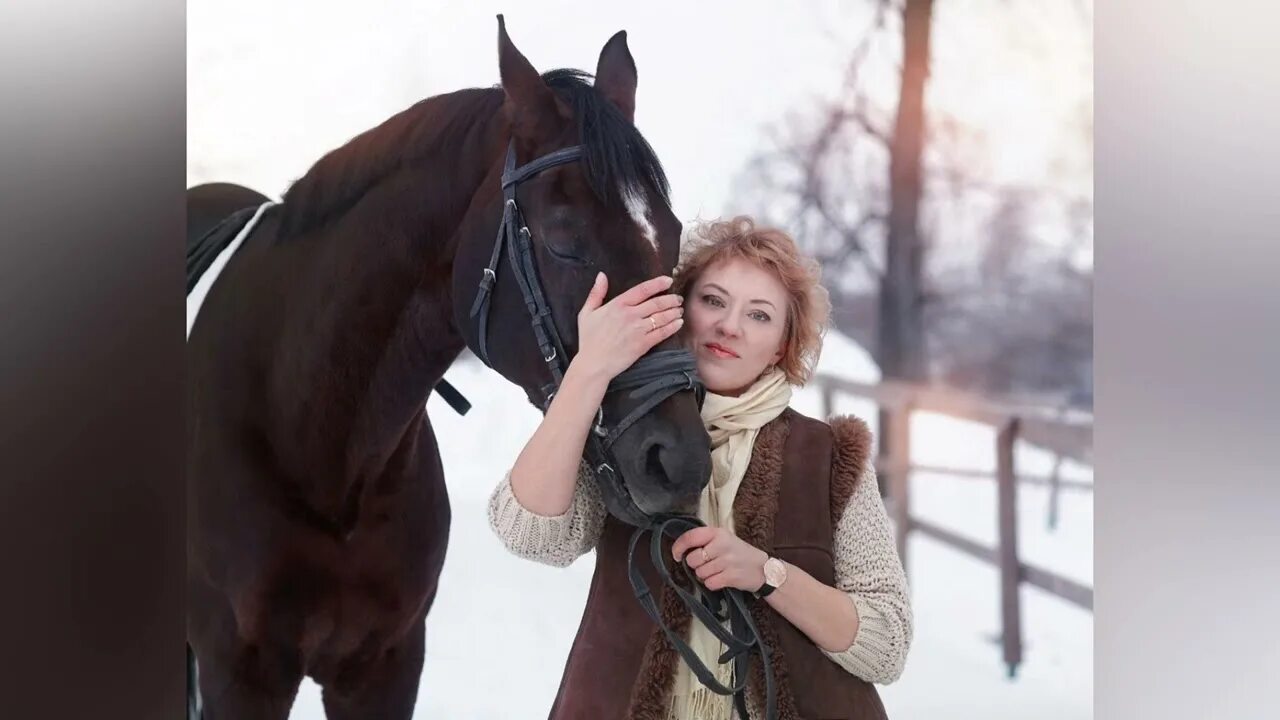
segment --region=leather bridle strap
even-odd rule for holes
[[[536,268],[530,231],[524,223],[516,197],[517,185],[552,167],[579,160],[583,157],[583,146],[575,146],[550,153],[517,169],[514,141],[508,146],[502,179],[504,198],[503,214],[489,262],[484,271],[470,313],[477,326],[477,340],[473,349],[483,362],[492,367],[487,340],[491,299],[504,249],[525,304],[540,353],[551,377],[551,382],[542,388],[541,409],[545,411],[563,379],[568,360]],[[610,512],[632,525],[646,526],[651,518],[634,503],[622,480],[611,453],[611,447],[621,434],[662,401],[681,390],[692,389],[700,398],[704,392],[692,353],[682,349],[648,353],[611,381],[606,393],[630,391],[629,399],[640,399],[639,405],[610,430],[600,408],[584,449],[584,454],[605,494]]]
[[[581,159],[584,150],[580,145],[558,150],[536,159],[519,168],[515,167],[514,141],[511,142],[505,158],[502,185],[504,196],[503,214],[489,262],[484,271],[470,313],[471,318],[478,322],[477,349],[481,360],[492,367],[487,346],[489,310],[493,287],[496,282],[498,266],[505,246],[508,252],[508,259],[519,284],[529,312],[542,357],[548,365],[557,386],[562,378],[561,366],[553,360],[564,355],[554,328],[550,308],[545,299],[532,262],[529,230],[523,224],[516,199],[516,190],[519,183],[549,168]],[[517,235],[523,236],[524,242],[516,242]]]
[[[613,378],[607,386],[606,393],[615,393],[629,390],[628,399],[639,399],[640,403],[611,430],[607,430],[600,422],[592,427],[594,434],[602,440],[604,447],[609,448],[623,432],[652,409],[672,395],[683,390],[692,389],[699,395],[699,403],[706,390],[696,376],[696,362],[691,353],[681,350],[668,350],[649,352],[629,368]],[[543,408],[545,413],[554,393],[550,392]]]

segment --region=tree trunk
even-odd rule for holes
[[[924,88],[928,73],[932,0],[906,0],[903,22],[903,68],[898,107],[890,150],[890,202],[885,271],[879,290],[879,298],[876,358],[884,378],[915,382],[925,381],[927,372],[922,300],[922,277],[923,251],[918,224],[918,214],[922,191],[921,157],[924,140]],[[883,409],[878,414],[879,455],[886,458],[890,440],[890,413]],[[890,478],[881,478],[881,493],[883,497]]]
[[[924,88],[928,73],[932,0],[907,0],[904,15],[904,60],[899,102],[890,152],[890,208],[885,273],[880,292],[877,356],[885,378],[913,381],[925,380],[927,372],[922,305],[922,270],[923,250],[918,225],[918,213],[922,192],[921,156],[924,139]]]

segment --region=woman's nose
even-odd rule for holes
[[[725,316],[720,319],[717,324],[717,328],[721,334],[730,337],[738,337],[741,329],[740,323],[733,316]]]

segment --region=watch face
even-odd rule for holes
[[[786,580],[786,567],[778,558],[771,558],[765,563],[763,568],[766,582],[773,587],[778,587]]]

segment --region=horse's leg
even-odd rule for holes
[[[238,636],[236,624],[230,608],[224,601],[207,604],[206,621],[190,628],[192,645],[198,665],[198,679],[203,708],[202,720],[287,720],[302,677],[302,669],[296,650],[244,643]]]
[[[324,687],[322,697],[328,720],[410,720],[415,705],[424,660],[425,640],[425,616],[414,623],[403,644],[387,651],[371,665],[362,670],[359,678],[351,678],[349,682],[339,680]]]
[[[241,646],[229,652],[197,654],[199,666],[199,682],[203,705],[202,720],[287,720],[303,674],[299,663],[287,653],[254,646]]]

